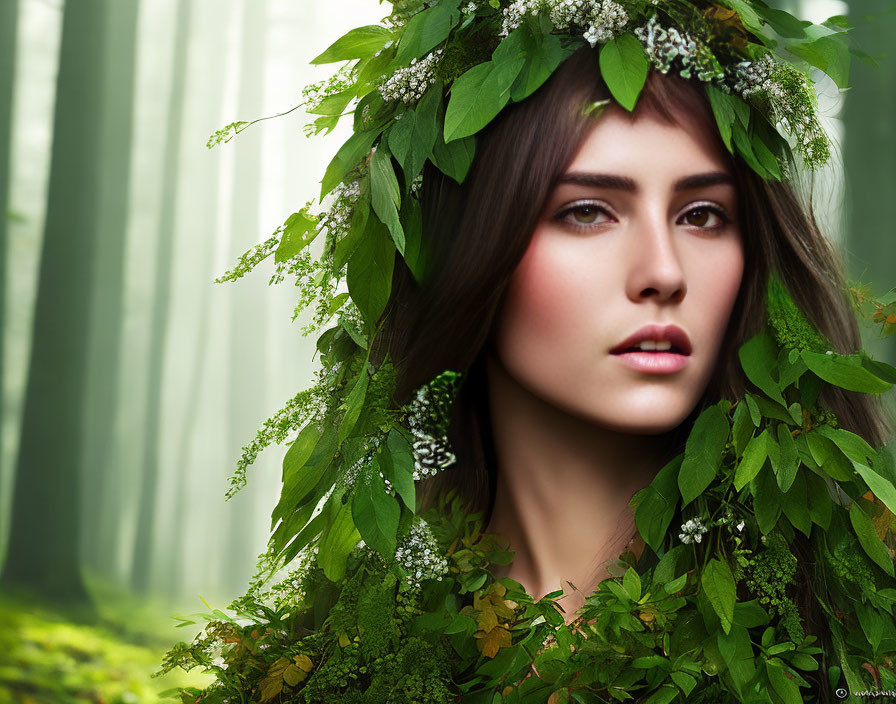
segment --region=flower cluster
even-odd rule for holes
[[[703,82],[721,81],[726,77],[723,68],[705,43],[685,32],[680,32],[676,27],[661,27],[655,15],[648,20],[647,24],[634,30],[636,37],[641,41],[652,64],[662,73],[667,73],[676,63],[679,75],[686,79],[695,76]]]
[[[435,68],[443,53],[443,49],[437,49],[422,59],[412,59],[411,64],[407,67],[399,69],[382,84],[377,88],[385,101],[389,102],[401,99],[406,105],[418,101],[429,87],[436,81]]]
[[[732,89],[746,100],[750,99],[769,108],[774,117],[796,140],[796,147],[811,167],[825,164],[830,156],[830,144],[817,117],[817,100],[815,92],[808,77],[788,63],[775,59],[770,52],[765,54],[757,61],[740,63],[735,66],[732,77]]]
[[[348,184],[342,183],[334,190],[334,197],[329,208],[325,212],[321,213],[318,228],[326,228],[326,236],[325,253],[332,252],[337,242],[348,233],[355,206],[360,196],[360,182],[356,180]]]
[[[561,0],[550,9],[550,18],[555,27],[559,29],[569,29],[573,27],[586,28],[583,37],[593,48],[596,44],[607,42],[624,29],[629,20],[629,16],[624,7],[613,0]]]
[[[376,436],[364,437],[360,455],[355,461],[346,471],[343,477],[343,484],[348,487],[353,486],[357,480],[362,470],[370,465],[379,449],[381,442],[380,438]],[[386,480],[381,470],[379,474],[386,482],[390,494],[391,492],[391,484]]]
[[[357,79],[357,67],[349,63],[338,70],[333,76],[318,82],[307,85],[302,91],[302,104],[309,113],[318,107],[324,99],[345,91],[353,87]]]
[[[539,11],[546,8],[546,0],[514,0],[508,7],[504,8],[502,25],[500,36],[506,36],[521,25],[523,17],[527,15],[537,16]]]
[[[462,13],[466,15],[472,15],[477,11],[478,7],[477,3],[472,0],[461,8]]]
[[[707,532],[707,529],[699,519],[689,519],[687,522],[681,525],[681,533],[679,533],[679,539],[685,544],[693,542],[701,542],[703,533]]]
[[[452,372],[444,372],[427,385],[420,388],[415,397],[406,409],[408,427],[414,439],[412,444],[415,461],[414,480],[435,475],[455,462],[455,456],[451,451],[445,433],[448,423],[448,416],[458,375]]]
[[[443,576],[448,573],[448,562],[442,554],[429,526],[424,520],[419,519],[413,526],[397,547],[395,555],[396,561],[409,572],[406,578],[406,583],[413,588],[420,588],[422,580],[435,579],[440,582]]]

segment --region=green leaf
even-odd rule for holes
[[[630,567],[626,572],[623,578],[623,587],[629,596],[633,601],[637,601],[641,598],[642,588],[640,577],[637,571],[634,567]]]
[[[400,508],[394,497],[387,493],[385,485],[379,475],[378,459],[374,457],[370,467],[362,471],[357,480],[352,502],[352,517],[362,539],[382,556],[387,559],[394,555],[397,543],[397,531],[400,514]]]
[[[368,177],[363,177],[361,184],[361,194],[354,207],[348,231],[345,236],[339,239],[336,244],[334,254],[334,264],[337,269],[341,269],[354,253],[365,235],[368,224],[370,209],[368,185]],[[375,222],[371,227],[381,227],[381,223]]]
[[[748,697],[745,696],[748,683],[752,681],[755,674],[754,655],[749,634],[745,627],[735,624],[731,628],[730,633],[718,632],[716,638],[719,651],[727,666],[729,675],[740,700],[746,701]]]
[[[760,16],[780,35],[787,38],[802,38],[807,36],[805,30],[806,28],[811,26],[812,22],[804,20],[800,20],[787,12],[769,7],[762,4],[757,4],[753,7]]]
[[[732,439],[737,457],[741,457],[747,444],[752,437],[753,427],[750,417],[749,410],[745,402],[742,400],[738,402],[734,413],[732,427]]]
[[[758,428],[762,420],[762,416],[755,398],[752,394],[746,393],[744,397],[750,414],[751,419],[755,427]]]
[[[648,71],[648,61],[641,43],[633,34],[625,33],[607,42],[600,50],[599,61],[602,76],[614,99],[629,112],[633,111],[639,95],[644,85]]]
[[[886,478],[873,469],[860,462],[853,460],[853,465],[857,473],[861,476],[875,496],[883,502],[891,512],[896,513],[896,487]]]
[[[310,442],[311,429],[308,431],[301,445],[293,451],[292,455],[287,451],[288,460],[284,457],[283,485],[280,499],[272,514],[272,525],[288,516],[304,503],[313,500],[322,483],[326,483],[326,475],[332,468],[332,461],[337,449],[336,428],[331,425],[325,425],[322,432],[309,457],[299,464],[307,448],[306,442]]]
[[[777,658],[771,658],[766,661],[766,671],[770,681],[775,691],[781,698],[785,704],[802,704],[804,701],[800,693],[798,684],[791,678],[790,673],[786,672],[782,664],[775,664],[782,662]]]
[[[885,544],[878,535],[872,519],[862,508],[859,501],[853,501],[849,506],[848,512],[851,524],[860,543],[868,556],[884,570],[890,577],[894,577],[894,569],[893,560]]]
[[[720,620],[722,628],[726,635],[730,632],[732,624],[736,599],[734,578],[727,562],[714,558],[706,566],[701,577],[701,585]]]
[[[362,58],[372,54],[381,49],[391,40],[393,34],[387,29],[378,25],[369,25],[353,29],[338,39],[322,53],[310,61],[311,64],[323,64]]]
[[[831,498],[827,485],[824,479],[813,472],[805,472],[807,488],[808,506],[809,515],[812,521],[819,525],[823,530],[827,531],[830,525],[833,504]]]
[[[719,131],[725,145],[729,152],[733,153],[732,136],[733,125],[735,120],[735,110],[732,102],[740,99],[735,96],[727,94],[707,83],[705,87]]]
[[[734,487],[738,492],[751,481],[761,469],[767,456],[767,449],[768,429],[762,431],[759,435],[751,439],[744,450],[743,457],[736,469],[734,477]]]
[[[848,87],[850,62],[849,47],[843,32],[820,37],[811,42],[793,43],[786,46],[787,50],[823,71],[834,81],[839,88],[843,89]]]
[[[405,250],[403,254],[404,261],[417,281],[423,281],[426,265],[422,240],[422,215],[421,204],[414,195],[409,194],[403,200],[400,216],[403,224],[405,239]]]
[[[329,116],[342,116],[346,109],[349,103],[355,95],[355,89],[349,89],[323,98],[317,106],[306,111],[310,114]]]
[[[360,535],[357,530],[352,515],[351,502],[342,503],[342,498],[345,492],[345,488],[341,488],[332,494],[327,504],[329,511],[327,524],[323,530],[319,545],[318,561],[326,577],[333,582],[340,582],[345,575],[345,568],[348,555],[357,544]]]
[[[696,679],[691,675],[687,673],[679,671],[670,672],[670,677],[680,689],[681,689],[685,696],[689,695],[690,693],[696,685]]]
[[[445,143],[477,133],[496,117],[509,100],[511,86],[523,67],[526,59],[518,58],[513,60],[491,61],[476,65],[456,79],[451,89],[451,93],[445,117],[444,136]]]
[[[802,474],[797,474],[788,492],[781,497],[781,505],[784,513],[793,526],[809,537],[812,523],[808,508],[806,481]]]
[[[370,166],[371,188],[371,206],[381,221],[387,226],[398,251],[403,254],[404,246],[404,235],[398,215],[398,209],[401,203],[401,194],[396,175],[393,168],[391,155],[387,148],[381,144],[371,157]]]
[[[753,3],[746,0],[723,0],[723,4],[732,9],[737,11],[745,28],[754,34],[765,43],[767,40],[760,16],[758,15]]]
[[[863,439],[862,437],[843,428],[836,428],[827,424],[816,427],[816,432],[833,441],[842,452],[852,461],[866,463],[877,454],[874,448]]]
[[[856,601],[856,613],[861,627],[872,648],[872,652],[876,655],[879,648],[884,629],[884,619],[880,613],[870,605]]]
[[[729,431],[729,423],[719,404],[728,402],[724,400],[705,409],[698,417],[686,442],[685,455],[678,477],[678,484],[682,498],[682,506],[685,506],[702,493],[714,479],[720,466]]]
[[[386,305],[390,296],[395,250],[386,228],[374,217],[370,217],[362,241],[348,263],[346,277],[348,288],[353,301],[369,324],[375,326]]]
[[[836,386],[852,391],[877,394],[883,393],[892,388],[892,384],[881,379],[863,366],[860,355],[821,354],[804,350],[800,355],[810,370],[825,381]]]
[[[574,51],[573,45],[564,48],[558,37],[551,33],[552,26],[548,17],[540,14],[538,23],[526,21],[514,32],[520,32],[521,49],[525,62],[511,89],[511,101],[520,102],[533,93],[547,80],[560,63]]]
[[[275,262],[284,262],[291,259],[314,240],[318,233],[316,229],[318,219],[307,212],[307,207],[289,216],[283,227],[283,234],[279,245],[275,253]]]
[[[415,109],[407,110],[389,131],[389,148],[402,167],[407,184],[411,182],[420,173],[426,160],[432,152],[439,130],[438,113],[441,102],[441,85],[437,84],[428,89]]]
[[[339,443],[349,437],[354,430],[363,408],[370,377],[369,376],[366,363],[351,391],[348,395],[345,402],[346,409],[342,420],[339,425],[338,434],[337,438]]]
[[[634,514],[637,530],[647,545],[657,551],[661,546],[670,522],[673,518],[679,497],[678,484],[678,474],[684,456],[679,454],[659,471],[650,484],[636,493],[631,500],[635,505]]]
[[[411,511],[416,511],[416,500],[415,485],[413,477],[414,467],[414,458],[411,447],[399,431],[393,428],[388,435],[387,442],[381,453],[380,465],[386,478],[391,482],[397,493]]]
[[[408,65],[412,59],[421,57],[446,39],[461,17],[456,0],[445,0],[416,14],[407,23],[398,46],[396,61],[399,65]]]
[[[358,167],[362,159],[369,153],[373,143],[381,131],[377,129],[353,133],[340,148],[328,166],[322,181],[321,200],[341,182],[349,171]]]
[[[780,463],[774,468],[779,486],[782,492],[787,492],[792,484],[799,468],[800,464],[798,453],[795,441],[788,425],[780,422],[777,427],[778,444],[780,448]]]
[[[750,484],[750,488],[753,495],[754,513],[761,532],[765,534],[770,533],[776,524],[781,512],[782,494],[779,489],[773,472],[766,468],[759,472]]]
[[[771,372],[777,365],[777,347],[775,342],[767,332],[761,332],[743,344],[738,351],[738,355],[745,373],[750,381],[766,394],[770,398],[778,402],[786,408],[786,403],[776,382],[772,377]]]
[[[446,144],[440,131],[432,151],[431,160],[438,169],[460,184],[464,181],[471,165],[475,154],[476,141],[474,136],[458,139]]]

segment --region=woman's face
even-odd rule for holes
[[[737,217],[738,203],[732,174],[714,136],[667,122],[652,114],[638,114],[634,120],[616,106],[606,109],[548,199],[529,245],[512,278],[496,322],[493,353],[516,382],[549,403],[586,420],[624,433],[657,434],[673,429],[692,411],[709,382],[743,275],[744,256]],[[687,337],[690,354],[674,353],[684,343],[671,335],[672,350],[663,353],[662,331],[647,334],[648,339],[660,339],[659,350],[617,354],[611,352],[646,325],[677,326]]]

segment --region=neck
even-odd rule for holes
[[[627,504],[635,493],[650,483],[660,467],[665,437],[629,434],[612,431],[559,409],[522,387],[492,356],[488,360],[488,391],[498,475],[495,502],[487,531],[506,538],[515,554],[513,563],[497,574],[514,578],[537,600],[553,590],[564,589],[563,604],[569,619],[606,574],[600,569],[607,560],[618,557],[635,531],[634,517]]]

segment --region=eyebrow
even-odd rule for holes
[[[638,191],[638,185],[633,179],[618,175],[584,172],[569,172],[558,179],[558,185],[567,184],[599,188],[620,190],[633,193]],[[708,172],[684,177],[675,182],[672,189],[677,192],[690,190],[718,185],[734,185],[734,179],[730,174],[723,172]]]

